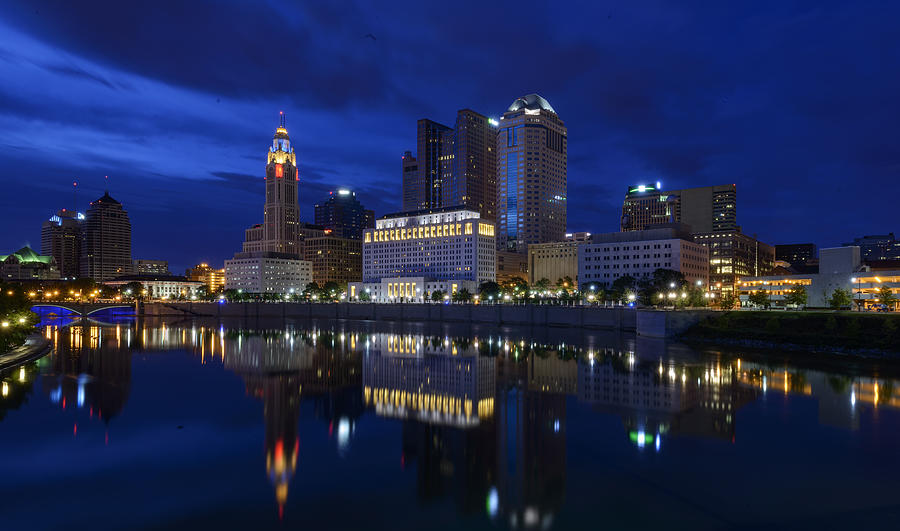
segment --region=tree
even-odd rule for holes
[[[895,304],[896,300],[896,296],[892,292],[890,287],[884,286],[879,289],[879,296],[880,302],[890,308]]]
[[[456,302],[470,302],[472,294],[466,289],[461,289],[453,294],[453,300]]]
[[[808,299],[808,295],[805,287],[797,285],[785,295],[785,303],[798,307],[806,306]]]
[[[304,297],[308,299],[315,295],[317,298],[321,290],[316,282],[310,282],[304,287],[303,293]]]
[[[834,309],[846,308],[850,306],[852,301],[849,291],[841,288],[836,288],[833,292],[829,299],[829,306]]]
[[[501,288],[499,284],[493,281],[485,281],[480,284],[478,290],[479,295],[482,300],[488,300],[490,296],[495,299],[499,298],[501,294]]]
[[[543,291],[549,289],[551,284],[548,278],[542,278],[536,281],[534,285],[535,289],[539,291]]]
[[[439,302],[443,300],[444,294],[441,290],[435,290],[431,295],[431,300],[435,302]]]
[[[322,297],[331,299],[339,297],[342,291],[340,286],[337,282],[331,281],[327,281],[321,289],[322,293]]]
[[[766,308],[768,308],[770,301],[768,292],[763,290],[757,290],[749,294],[748,301],[755,306]]]
[[[615,280],[611,287],[611,297],[615,300],[621,300],[625,299],[627,293],[637,293],[637,282],[635,278],[629,275],[625,275]]]
[[[358,297],[359,301],[366,302],[370,301],[371,300],[371,296],[369,292],[365,290],[361,290]]]
[[[722,294],[719,300],[719,304],[721,308],[726,310],[730,310],[734,309],[735,305],[737,304],[737,300],[733,294],[729,292]]]
[[[142,298],[142,294],[144,289],[142,282],[132,281],[120,287],[121,293],[130,298]]]

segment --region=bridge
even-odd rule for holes
[[[95,313],[108,310],[128,310],[130,314],[135,314],[135,305],[133,304],[118,302],[108,302],[104,303],[100,302],[89,303],[73,302],[48,302],[50,301],[33,304],[31,309],[42,315],[53,314],[64,315],[68,313],[76,314],[82,316],[88,316]]]

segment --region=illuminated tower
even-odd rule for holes
[[[264,221],[262,225],[257,225],[246,230],[243,252],[265,251],[299,255],[299,233],[298,174],[295,156],[285,124],[284,115],[280,112],[280,124],[276,131],[267,157],[265,194]]]
[[[567,207],[567,128],[547,100],[536,94],[530,94],[514,101],[500,119],[496,153],[497,215],[497,250],[526,253],[528,244],[563,241],[566,233]]]

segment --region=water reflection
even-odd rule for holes
[[[568,408],[587,407],[598,418],[619,418],[621,438],[639,452],[664,453],[673,438],[681,437],[735,443],[739,410],[773,395],[811,397],[817,401],[819,424],[858,431],[863,412],[900,408],[900,393],[894,391],[899,380],[859,368],[855,374],[721,352],[701,353],[654,341],[588,336],[567,342],[540,343],[517,331],[457,336],[421,329],[383,330],[376,324],[323,323],[311,328],[287,327],[251,330],[197,322],[104,324],[85,320],[63,325],[46,324],[42,331],[56,346],[53,355],[1,374],[0,421],[37,397],[64,413],[72,408],[88,412],[88,418],[108,425],[126,413],[130,394],[147,390],[132,389],[132,354],[173,350],[188,351],[201,365],[214,364],[241,377],[246,395],[262,404],[264,458],[259,461],[273,488],[279,517],[283,517],[303,452],[300,424],[302,402],[311,403],[311,412],[333,441],[340,457],[352,456],[354,435],[361,419],[368,414],[383,423],[401,423],[400,467],[414,468],[419,501],[451,500],[461,515],[479,515],[512,528],[550,528],[566,508],[569,443]]]

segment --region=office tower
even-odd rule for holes
[[[574,282],[568,288],[575,288],[578,284],[578,248],[585,243],[571,240],[560,242],[554,242],[528,245],[528,260],[527,264],[528,282],[532,285],[545,278],[555,285],[558,280],[568,277]]]
[[[312,279],[311,263],[302,260],[303,252],[302,242],[308,232],[318,232],[322,229],[313,229],[299,221],[298,188],[299,179],[295,156],[282,113],[267,158],[265,181],[265,195],[264,222],[246,229],[242,252],[236,253],[232,260],[225,260],[225,289],[241,290],[248,293],[287,294],[302,291]]]
[[[842,244],[845,246],[856,246],[860,247],[861,257],[864,262],[875,262],[883,260],[895,260],[900,259],[900,241],[895,236],[892,232],[885,235],[868,235],[856,238],[852,242]]]
[[[401,209],[404,211],[412,211],[420,209],[420,199],[424,193],[422,186],[422,182],[418,176],[418,163],[416,158],[410,151],[406,151],[402,157],[402,202]]]
[[[224,268],[220,269],[214,269],[204,262],[186,270],[186,277],[190,280],[203,282],[206,286],[209,293],[213,293],[225,288],[225,272]]]
[[[742,278],[769,275],[774,267],[775,255],[775,248],[739,231],[721,232],[694,233],[693,238],[696,243],[706,246],[709,250],[709,288],[713,293],[738,296],[737,288]]]
[[[364,229],[374,227],[374,211],[366,209],[356,197],[356,193],[345,189],[341,189],[337,191],[331,191],[327,200],[315,205],[315,224],[331,232],[332,236],[361,240]]]
[[[693,232],[701,232],[734,231],[739,230],[736,219],[736,186],[733,184],[664,191],[658,183],[635,185],[628,188],[622,210],[621,231],[643,230],[652,225],[664,223],[682,223],[690,226]]]
[[[137,259],[133,261],[133,272],[138,275],[153,275],[157,276],[162,275],[170,275],[168,267],[168,261],[164,260],[144,259]]]
[[[102,197],[90,203],[82,225],[82,239],[80,257],[80,276],[100,281],[110,280],[122,275],[130,274],[132,270],[131,241],[131,225],[128,215],[123,206],[106,192]]]
[[[79,275],[79,265],[82,231],[82,223],[84,219],[84,215],[73,210],[61,209],[56,214],[42,224],[41,235],[41,254],[54,257],[58,266],[61,278],[74,279]]]
[[[310,262],[312,267],[312,281],[321,286],[328,282],[344,283],[362,281],[362,239],[340,237],[332,234],[327,234],[323,236],[307,238],[303,244],[306,261]]]
[[[448,207],[460,207],[479,212],[482,218],[493,221],[496,217],[496,179],[495,144],[496,132],[495,123],[487,117],[469,109],[458,110],[455,124],[452,128],[427,119],[419,120],[417,126],[417,157],[406,151],[403,157],[403,211],[412,211]]]
[[[547,101],[537,94],[530,94],[514,101],[501,118],[497,138],[497,242],[498,250],[524,253],[528,244],[563,241],[566,231],[567,183],[567,131],[563,122]]]
[[[279,126],[276,130],[271,147],[268,152],[265,179],[265,195],[264,220],[262,224],[253,226],[245,231],[244,252],[276,252],[299,256],[299,222],[298,185],[299,178],[296,163],[296,157],[285,124],[285,120],[282,112]]]
[[[817,258],[817,248],[815,244],[811,243],[803,244],[784,244],[775,246],[775,260],[782,261],[792,265],[802,265]]]

